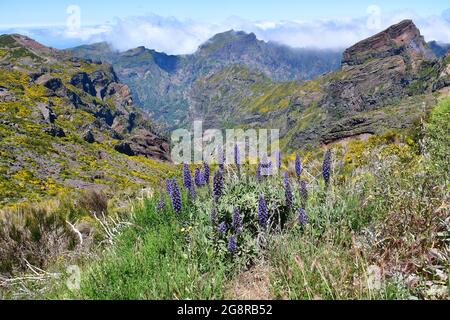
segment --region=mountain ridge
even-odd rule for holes
[[[164,168],[171,171],[164,162],[170,162],[170,153],[168,141],[158,133],[149,117],[134,105],[129,88],[118,81],[112,65],[76,58],[61,51],[43,46],[28,37],[17,35],[0,35],[0,159],[0,205],[13,204],[17,201],[31,201],[44,196],[92,188],[99,190],[135,189],[154,180],[154,173]]]
[[[152,113],[156,120],[172,123],[172,127],[188,126],[189,114],[189,98],[191,94],[193,85],[199,78],[219,71],[234,64],[240,64],[262,73],[277,82],[297,80],[311,79],[318,75],[337,69],[340,64],[341,52],[332,50],[298,49],[260,40],[255,35],[239,31],[230,30],[214,36],[199,47],[197,51],[189,55],[174,56],[141,47],[120,53],[116,52],[110,47],[105,50],[105,44],[95,44],[91,47],[84,46],[68,50],[78,57],[97,59],[104,59],[113,64],[121,80],[134,89],[133,97],[137,103]]]

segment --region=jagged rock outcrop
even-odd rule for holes
[[[202,45],[194,54],[174,56],[141,47],[135,48],[122,53],[114,51],[107,43],[80,46],[69,51],[74,54],[81,57],[107,61],[112,63],[119,79],[131,88],[134,101],[150,112],[155,120],[163,122],[170,128],[189,125],[189,121],[194,115],[190,112],[193,106],[189,104],[194,100],[201,100],[202,96],[196,96],[199,92],[196,87],[196,82],[204,77],[224,70],[236,64],[246,67],[251,71],[260,73],[276,82],[311,79],[326,72],[334,71],[339,68],[341,59],[341,52],[332,50],[296,49],[270,42],[261,41],[252,33],[231,30],[216,35]]]
[[[45,103],[38,103],[36,107],[38,107],[37,108],[41,114],[44,120],[50,124],[53,124],[55,121],[57,117],[56,115],[49,105]]]
[[[401,22],[388,28],[388,29],[358,43],[344,51],[342,62],[342,67],[349,66],[360,65],[365,63],[372,59],[381,59],[393,56],[398,56],[404,54],[409,55],[413,58],[424,58],[431,59],[435,57],[433,53],[428,47],[424,39],[419,30],[415,25],[412,20],[405,20]]]
[[[360,42],[345,51],[343,56],[342,71],[338,73],[335,80],[330,82],[326,89],[327,93],[322,105],[336,117],[341,117],[347,113],[371,110],[399,101],[404,95],[419,94],[428,88],[418,85],[412,85],[418,78],[423,62],[436,61],[435,56],[428,48],[420,32],[411,20],[405,20],[374,36]]]
[[[158,159],[164,161],[171,161],[169,153],[169,145],[167,141],[163,138],[156,134],[144,129],[140,129],[135,135],[128,139],[116,145],[115,148],[118,152],[120,152],[129,156],[144,156],[150,158]]]
[[[14,94],[7,89],[3,87],[0,87],[0,102],[13,102],[17,100]]]
[[[160,163],[170,161],[169,145],[165,139],[151,133],[154,126],[149,117],[132,103],[130,89],[119,82],[110,64],[76,58],[62,51],[45,47],[26,37],[17,35],[0,35],[0,206],[17,202],[39,200],[62,191],[75,192],[79,189],[89,188],[108,189],[111,194],[124,188],[134,190],[155,182],[155,177],[168,168],[170,164]],[[133,154],[147,156],[149,161],[125,156],[113,148],[117,144],[129,141]]]
[[[43,131],[53,137],[55,137],[62,138],[66,136],[65,131],[60,127],[56,125],[52,124],[48,127],[43,129]]]
[[[93,83],[92,82],[87,73],[83,72],[81,72],[76,74],[71,78],[70,83],[71,84],[89,94],[89,95],[96,96],[96,90]]]

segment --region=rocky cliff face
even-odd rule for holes
[[[386,30],[375,35],[358,43],[344,51],[342,65],[347,66],[360,65],[365,63],[369,60],[386,58],[392,56],[398,56],[403,54],[413,59],[420,58],[430,59],[434,58],[434,54],[428,47],[421,35],[419,30],[411,20],[405,20],[390,27]]]
[[[202,78],[217,73],[234,65],[240,65],[254,72],[260,73],[276,82],[311,79],[321,74],[338,69],[340,64],[341,53],[337,51],[297,49],[258,40],[255,35],[231,30],[223,33],[218,34],[201,46],[195,54],[180,56],[171,56],[141,47],[121,53],[116,52],[103,43],[75,48],[70,51],[77,56],[94,59],[105,59],[113,64],[120,80],[127,84],[132,89],[134,101],[150,112],[156,120],[167,123],[169,127],[187,126],[192,116],[189,112],[192,100],[201,100],[201,96],[195,96],[198,91],[195,87],[195,83]]]
[[[345,51],[341,69],[306,82],[289,82],[277,83],[262,74],[241,66],[236,65],[199,79],[194,84],[194,93],[190,97],[191,114],[193,119],[203,119],[208,127],[226,127],[235,126],[280,128],[284,148],[304,147],[309,144],[328,143],[345,138],[365,134],[381,133],[389,129],[401,129],[412,125],[424,110],[424,106],[434,104],[433,93],[448,86],[445,59],[437,59],[429,49],[413,22],[407,20],[355,45]]]
[[[339,116],[347,112],[356,112],[373,109],[392,103],[410,93],[411,84],[417,77],[423,62],[432,61],[436,58],[427,46],[419,31],[412,21],[405,20],[372,37],[366,39],[346,50],[343,55],[342,68],[342,76],[330,83],[327,89],[328,94],[324,102],[324,106]],[[420,94],[423,88],[417,88],[416,94]]]
[[[1,197],[0,204],[27,196],[32,197],[61,190],[75,188],[115,186],[126,180],[132,185],[145,183],[143,178],[152,168],[146,167],[141,157],[169,162],[170,158],[168,141],[154,132],[152,123],[147,115],[141,110],[135,107],[129,87],[119,82],[113,69],[110,64],[79,59],[60,51],[45,47],[26,37],[18,35],[2,35],[0,39],[0,191]],[[138,177],[131,174],[135,169],[143,172]],[[128,150],[117,147],[128,143]]]

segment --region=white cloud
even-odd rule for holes
[[[450,10],[445,11],[439,16],[422,17],[411,11],[405,11],[390,13],[375,10],[371,10],[372,14],[379,15],[353,18],[301,21],[297,20],[291,21],[250,21],[236,17],[231,17],[222,23],[212,24],[189,20],[180,20],[173,17],[163,17],[156,15],[150,15],[116,20],[109,24],[90,27],[82,27],[78,30],[67,30],[63,27],[57,28],[39,28],[39,39],[45,39],[44,30],[47,30],[49,37],[56,39],[60,38],[62,43],[73,43],[76,39],[81,43],[89,43],[101,41],[109,41],[116,49],[125,50],[139,46],[143,46],[170,54],[186,54],[194,52],[199,46],[215,34],[232,29],[255,33],[259,39],[267,41],[274,41],[294,47],[339,48],[349,47],[355,43],[406,18],[413,19],[425,37],[427,41],[434,40],[450,43]],[[33,31],[29,30],[28,35],[33,36]]]

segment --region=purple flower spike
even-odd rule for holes
[[[295,165],[295,169],[297,177],[301,177],[300,176],[302,172],[302,168],[300,155],[298,155],[296,156]]]
[[[203,165],[203,183],[209,185],[210,177],[210,168],[208,164],[209,163],[204,162]]]
[[[227,231],[227,227],[225,222],[221,222],[218,228],[218,229],[221,234],[223,234]]]
[[[242,221],[239,210],[236,207],[233,211],[232,220],[232,224],[233,228],[236,233],[240,232],[242,228]]]
[[[285,194],[286,206],[290,209],[292,208],[293,204],[293,195],[291,187],[289,183],[286,185],[285,186]]]
[[[234,161],[236,166],[240,166],[240,160],[239,149],[237,144],[235,144],[234,149]]]
[[[172,179],[166,179],[165,182],[165,189],[168,195],[170,195],[172,191],[172,187],[173,181]]]
[[[174,211],[178,214],[180,214],[182,210],[181,192],[180,191],[179,187],[176,181],[174,181],[172,182],[171,191],[171,195],[170,193],[172,207]]]
[[[214,175],[213,180],[213,192],[214,198],[216,201],[222,196],[223,192],[223,184],[224,186],[223,177],[223,173],[221,170],[217,170]]]
[[[324,179],[326,185],[328,185],[330,180],[331,170],[331,153],[329,149],[325,154],[322,166],[322,175]]]
[[[192,179],[190,171],[188,164],[184,164],[183,169],[183,177],[184,187],[188,190],[190,190],[192,185]]]
[[[158,199],[157,207],[157,211],[164,211],[166,208],[166,203],[163,197],[160,197],[159,201]]]
[[[300,183],[300,194],[302,201],[303,205],[307,205],[306,204],[308,198],[308,194],[307,185],[305,181],[303,179]]]
[[[210,213],[210,219],[213,226],[214,224],[214,227],[217,223],[217,214],[215,206],[213,204],[213,206]]]
[[[299,208],[298,211],[298,222],[300,226],[305,226],[307,224],[308,220],[308,218],[305,209],[301,208]]]
[[[237,249],[236,239],[234,235],[232,235],[229,240],[228,245],[227,247],[229,252],[231,253],[235,253]]]
[[[224,171],[225,158],[222,146],[219,145],[217,148],[217,159],[219,166],[219,167],[221,171]]]
[[[285,187],[289,185],[290,184],[289,179],[289,173],[286,171],[284,174],[284,185]]]
[[[258,220],[261,227],[265,228],[267,227],[268,219],[268,210],[266,202],[263,195],[261,195],[258,202]]]
[[[189,194],[192,200],[194,200],[196,197],[196,188],[195,184],[192,184],[190,190],[189,189]]]
[[[281,156],[281,152],[279,151],[278,150],[275,154],[276,162],[278,170],[281,170],[282,162]]]
[[[201,187],[203,184],[202,174],[199,168],[196,168],[194,172],[194,178],[195,184],[197,187]]]
[[[259,182],[261,182],[262,178],[261,170],[262,172],[262,166],[260,162],[259,162],[256,169],[256,180]]]

